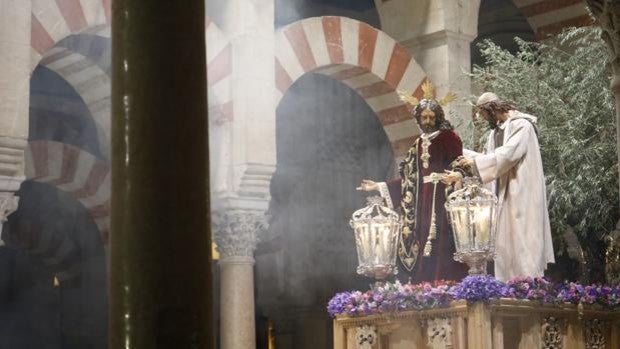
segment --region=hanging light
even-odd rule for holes
[[[464,187],[454,192],[447,197],[445,206],[449,216],[453,231],[456,251],[453,259],[465,263],[470,267],[469,274],[485,274],[487,261],[493,259],[495,252],[495,236],[498,207],[496,196],[490,191],[482,187],[477,179],[469,177],[464,179]]]
[[[401,225],[399,215],[394,211],[383,204],[383,198],[376,196],[367,198],[368,206],[354,212],[350,221],[350,225],[354,231],[358,257],[358,262],[357,273],[380,280],[384,279],[390,275],[395,275],[398,271],[396,264],[397,251],[399,242],[400,230]]]

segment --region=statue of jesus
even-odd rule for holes
[[[444,280],[460,280],[467,275],[467,266],[452,259],[455,251],[452,230],[444,206],[446,199],[446,183],[459,182],[461,174],[452,170],[451,164],[462,154],[462,142],[445,116],[442,106],[455,98],[451,93],[440,101],[435,99],[433,86],[427,81],[423,86],[424,98],[419,102],[410,96],[406,97],[413,107],[412,114],[423,133],[414,142],[400,166],[400,178],[380,182],[364,179],[357,189],[365,191],[378,190],[385,199],[388,206],[399,208],[403,222],[398,257],[405,270],[410,273],[412,282]]]

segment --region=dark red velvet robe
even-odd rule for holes
[[[411,227],[413,232],[403,241],[407,248],[417,243],[419,248],[419,252],[410,276],[413,282],[444,280],[460,280],[467,275],[467,266],[454,260],[453,255],[455,251],[454,242],[451,226],[444,206],[446,199],[446,187],[443,183],[439,182],[435,191],[435,204],[437,237],[432,243],[432,250],[431,255],[427,257],[423,256],[424,248],[429,234],[432,212],[434,183],[423,183],[423,177],[434,173],[443,173],[458,156],[462,155],[462,142],[456,133],[451,130],[443,130],[431,142],[429,149],[430,158],[428,168],[423,168],[421,159],[422,151],[422,138],[417,138],[417,155],[411,161],[415,161],[418,175],[416,192],[418,196],[415,206],[415,226]],[[401,202],[401,179],[395,179],[387,182],[394,207],[400,207]]]

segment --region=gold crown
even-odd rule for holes
[[[414,108],[421,102],[411,93],[404,91],[397,91],[399,96],[400,100],[410,105]],[[421,86],[423,93],[423,99],[431,100],[435,99],[435,89],[431,82],[427,80]],[[442,98],[437,102],[443,107],[444,107],[453,101],[457,99],[457,95],[453,92],[450,91]]]

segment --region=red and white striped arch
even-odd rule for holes
[[[411,118],[407,108],[398,98],[396,90],[420,92],[420,87],[426,76],[424,71],[407,50],[385,33],[362,22],[348,18],[330,16],[305,19],[286,26],[276,33],[276,59],[275,63],[276,85],[278,93],[277,102],[281,99],[291,85],[305,73],[314,72],[330,76],[342,82],[356,91],[366,102],[378,116],[392,145],[395,155],[401,155],[409,148],[412,136],[420,132]]]
[[[53,47],[57,42],[70,35],[80,33],[86,30],[96,31],[110,24],[111,14],[111,0],[32,0],[32,6],[31,29],[31,71],[36,67],[46,51]]]
[[[111,175],[109,163],[100,159],[91,154],[72,145],[51,141],[31,141],[26,152],[26,179],[48,184],[68,193],[81,203],[91,214],[101,234],[104,245],[107,245],[110,224],[109,213]]]
[[[33,0],[31,43],[31,72],[39,63],[55,71],[71,85],[85,102],[97,126],[100,146],[104,155],[108,154],[110,129],[110,105],[111,84],[109,76],[96,64],[79,53],[60,47],[55,47],[56,43],[72,34],[86,34],[110,37],[111,0]],[[49,184],[70,193],[89,210],[98,227],[106,245],[109,232],[109,222],[110,178],[109,163],[71,145],[49,141],[32,141],[27,151],[27,178]],[[232,65],[231,46],[224,34],[212,21],[206,19],[207,56],[210,114],[214,123],[224,123],[233,119],[231,81]]]
[[[74,88],[88,109],[95,123],[97,130],[99,148],[106,159],[109,159],[110,130],[111,90],[111,82],[109,76],[102,68],[87,57],[64,47],[56,46],[47,51],[39,64],[55,72]]]
[[[537,40],[541,40],[550,35],[557,34],[567,27],[577,27],[591,25],[592,21],[589,15],[583,0],[514,0],[515,4],[526,18],[533,30]]]
[[[111,95],[111,80],[104,70],[90,59],[65,47],[55,46],[46,51],[39,63],[44,66],[54,71],[72,86],[85,103],[97,127],[98,138],[101,151],[105,158],[109,158]],[[207,54],[209,74],[208,74],[212,120],[218,124],[232,119],[232,108],[230,83],[231,79],[231,51],[230,44],[216,25],[207,20],[206,27],[206,35],[209,46]],[[109,26],[86,29],[82,32],[100,36],[109,37]]]

